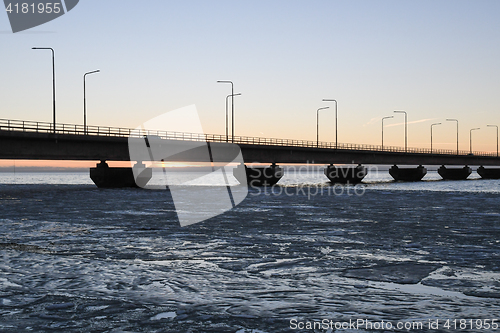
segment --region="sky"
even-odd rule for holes
[[[83,124],[83,73],[98,69],[102,72],[87,76],[87,108],[89,125],[134,128],[161,114],[195,104],[205,133],[225,134],[225,98],[231,91],[229,84],[216,83],[217,79],[234,81],[235,99],[235,135],[309,140],[316,141],[316,116],[318,108],[331,106],[320,112],[320,141],[335,141],[334,105],[321,99],[336,99],[338,103],[338,139],[340,143],[381,144],[381,117],[395,116],[385,121],[384,145],[404,146],[404,116],[392,111],[405,110],[408,114],[408,147],[428,148],[430,144],[430,124],[442,122],[433,129],[434,148],[456,149],[456,124],[446,118],[459,119],[459,149],[469,150],[469,130],[477,126],[482,129],[473,133],[473,149],[477,151],[496,151],[496,130],[486,124],[500,124],[500,1],[426,0],[413,1],[371,0],[337,1],[333,0],[175,1],[82,0],[73,10],[57,19],[24,32],[12,33],[6,13],[0,15],[0,118],[52,122],[52,67],[50,50],[31,50],[33,46],[54,48],[56,59],[57,122]]]

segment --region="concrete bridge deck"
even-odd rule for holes
[[[82,125],[57,124],[55,129],[48,123],[0,119],[0,159],[65,160],[88,160],[129,161],[128,138],[150,136],[160,137],[170,144],[187,145],[191,143],[208,142],[212,145],[226,145],[231,141],[240,147],[245,163],[259,162],[264,163],[361,164],[440,165],[471,165],[500,166],[500,158],[491,153],[476,152],[472,156],[467,151],[433,150],[422,148],[410,148],[406,151],[400,147],[369,145],[347,144],[298,140],[276,139],[237,136],[233,138],[220,135],[199,134],[157,131],[139,131],[131,129],[89,126],[85,132]],[[178,161],[195,161],[187,155],[178,155]]]

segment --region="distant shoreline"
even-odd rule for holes
[[[24,166],[2,166],[0,169],[0,173],[19,173],[42,172],[46,173],[49,172],[66,172],[68,173],[75,172],[79,173],[82,172],[89,173],[89,167],[46,167]],[[292,172],[293,169],[296,172],[318,171],[320,167],[321,168],[327,165],[316,165],[308,164],[310,165],[303,164],[305,165],[283,165],[286,172]],[[189,167],[191,168],[178,168],[177,171],[181,171],[181,169],[186,172],[193,171],[211,171],[211,169],[206,169],[206,167]],[[389,170],[391,166],[387,165],[372,165],[372,167],[376,167],[380,171],[384,172]],[[440,167],[433,165],[425,167],[430,171],[436,171]]]
[[[11,166],[9,167],[0,167],[0,173],[18,173],[41,172],[70,172],[68,173],[75,172],[89,172],[89,168],[75,168],[53,167],[15,167]]]

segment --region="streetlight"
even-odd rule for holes
[[[497,158],[499,155],[499,147],[498,149],[499,141],[499,132],[498,125],[486,125],[489,127],[496,127],[497,135]]]
[[[333,99],[324,99],[321,101],[328,102],[335,102],[335,148],[339,147],[338,146],[338,125],[337,108],[337,100]]]
[[[440,123],[433,123],[435,124],[431,124],[431,129],[430,144],[430,151],[432,155],[433,149],[433,126],[442,124]]]
[[[86,136],[87,132],[86,114],[86,77],[87,75],[100,72],[100,70],[96,70],[94,71],[88,72],[84,74],[84,86],[83,84],[84,92],[84,133]]]
[[[232,142],[234,142],[234,85],[232,81],[226,80],[220,80],[216,82],[219,83],[229,83],[231,84],[232,106]]]
[[[472,156],[472,131],[474,130],[478,130],[481,128],[474,128],[470,129],[470,153]]]
[[[456,137],[457,152],[457,155],[459,155],[459,151],[458,140],[459,136],[458,135],[458,120],[456,119],[446,119],[446,121],[456,121],[456,129],[457,127],[456,134],[457,139]]]
[[[239,93],[235,94],[231,94],[226,97],[226,142],[228,142],[228,98],[234,96],[240,96],[241,94],[242,93]]]
[[[324,107],[317,109],[317,147],[319,147],[319,111],[322,110],[330,108],[328,107]]]
[[[407,152],[407,113],[406,111],[398,110],[393,112],[396,113],[404,113],[405,115],[405,152]]]
[[[384,149],[384,119],[387,119],[394,118],[394,116],[386,116],[388,117],[383,117],[382,120],[382,152]]]
[[[52,52],[52,57],[53,77],[53,132],[55,135],[56,131],[56,102],[55,83],[55,53],[53,49],[48,47],[32,47],[32,49],[37,50],[51,50]]]

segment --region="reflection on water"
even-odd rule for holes
[[[168,191],[149,191],[138,189],[98,189],[82,174],[22,175],[16,174],[18,184],[8,184],[2,174],[0,189],[0,330],[8,332],[30,331],[95,332],[105,331],[156,332],[290,332],[290,319],[347,321],[360,318],[375,321],[426,321],[430,318],[499,318],[500,311],[500,213],[497,181],[476,180],[409,183],[392,183],[389,179],[374,183],[367,179],[363,196],[334,195],[308,196],[298,191],[293,195],[268,195],[253,188],[240,206],[207,221],[181,228]],[[283,186],[327,185],[325,180],[309,175],[283,178]],[[199,188],[209,194],[210,188]]]

